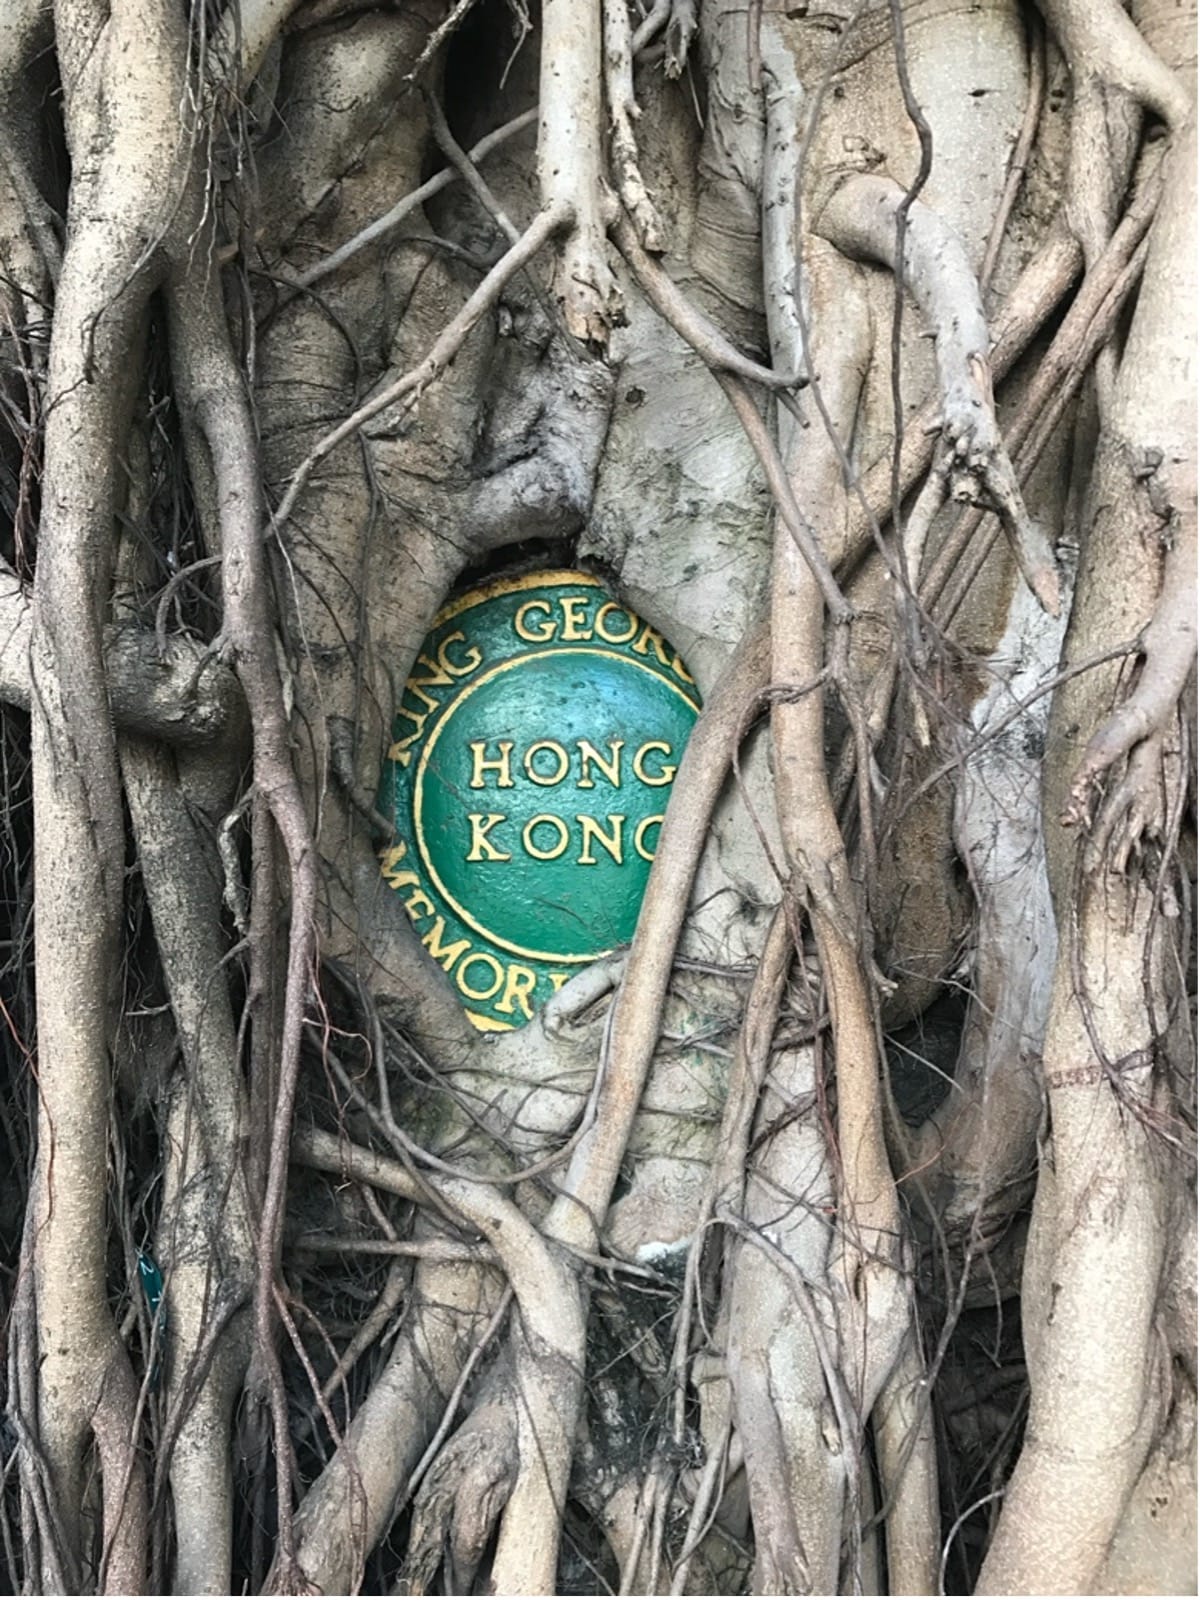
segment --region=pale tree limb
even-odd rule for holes
[[[791,908],[786,902],[776,908],[748,996],[739,1034],[713,1163],[698,1212],[695,1232],[689,1249],[675,1345],[677,1434],[689,1368],[688,1357],[693,1307],[704,1294],[702,1264],[706,1250],[711,1250],[709,1223],[718,1212],[740,1216],[744,1205],[746,1159],[754,1117],[770,1062],[775,1030],[789,969],[796,953]],[[684,1594],[693,1555],[714,1512],[721,1453],[712,1452],[696,1492],[681,1555],[672,1578],[671,1594]],[[727,1374],[723,1373],[700,1387],[706,1412],[716,1414],[704,1422],[709,1438],[725,1436],[732,1423],[732,1398]],[[732,1260],[733,1251],[725,1250],[726,1260]]]
[[[1075,80],[1070,121],[1070,145],[1064,214],[1083,248],[1086,267],[1090,270],[1099,258],[1116,220],[1116,211],[1126,187],[1134,151],[1141,132],[1140,109],[1126,96],[1104,87],[1097,79],[1087,77]],[[1111,343],[1099,352],[1091,370],[1100,428],[1108,425],[1117,358],[1116,345]]]
[[[327,256],[303,271],[284,274],[286,282],[297,288],[309,288],[336,271],[367,246],[391,232],[413,212],[462,176],[460,170],[452,166],[442,170],[410,193]],[[512,119],[482,138],[466,152],[467,159],[477,167],[490,152],[537,122],[536,107]]]
[[[231,0],[220,23],[214,42],[218,72],[224,78],[231,63],[236,63],[237,72],[231,75],[237,88],[244,92],[258,73],[269,48],[302,0]]]
[[[511,1285],[502,1295],[490,1321],[467,1359],[447,1400],[443,1415],[438,1427],[409,1478],[402,1500],[397,1503],[398,1510],[408,1503],[420,1486],[427,1470],[437,1457],[453,1425],[472,1377],[492,1340],[500,1330],[508,1313],[513,1298]]]
[[[759,1157],[745,1242],[734,1259],[730,1300],[730,1374],[757,1538],[756,1585],[765,1590],[830,1589],[837,1584],[844,1517],[857,1534],[862,1428],[906,1336],[908,1308],[901,1258],[900,1214],[883,1135],[875,1029],[865,954],[859,950],[859,911],[831,793],[825,753],[825,602],[817,579],[784,524],[776,529],[771,592],[771,683],[807,691],[775,698],[771,715],[777,812],[793,904],[808,911],[829,1012],[838,1096],[834,1129],[812,1122],[767,1145]],[[775,366],[819,372],[821,426],[799,429],[786,419],[780,453],[791,495],[831,566],[846,552],[849,504],[843,464],[867,363],[859,348],[870,339],[866,320],[844,315],[848,269],[836,252],[819,243],[803,268],[808,319],[802,320],[786,295],[768,300],[768,324]],[[788,1104],[813,1086],[813,1052],[776,1066],[775,1088]],[[750,1315],[755,1304],[769,1309],[763,1318]],[[815,342],[804,347],[810,318]]]
[[[53,9],[45,0],[13,0],[0,14],[0,81],[7,86],[15,83],[53,39]]]
[[[1073,88],[1065,213],[1080,242],[1090,270],[1105,244],[1126,183],[1141,131],[1140,107],[1156,112],[1175,132],[1182,128],[1191,112],[1191,98],[1183,82],[1155,53],[1124,9],[1113,0],[1096,4],[1070,0],[1048,0],[1042,7],[1068,62]],[[1117,367],[1117,349],[1110,343],[1096,355],[1094,383],[1101,427],[1108,427]]]
[[[819,115],[820,89],[806,117],[797,113],[805,101],[805,86],[801,83],[797,65],[788,49],[768,48],[762,63],[762,97],[765,127],[761,165],[762,278],[769,325],[776,330],[772,348],[805,352],[805,333],[798,297],[801,292],[797,264],[797,243],[801,235],[800,195],[803,172],[815,118]]]
[[[921,1350],[918,1318],[914,1308],[905,1342],[875,1406],[872,1422],[878,1467],[883,1493],[889,1595],[929,1596],[938,1593],[938,1558],[940,1531],[936,1445],[928,1369]]]
[[[971,737],[960,752],[953,820],[954,840],[974,893],[977,935],[969,1001],[950,1094],[912,1138],[907,1151],[907,1188],[924,1198],[944,1251],[972,1253],[979,1239],[992,1240],[1029,1196],[1036,1162],[1035,1142],[1044,1106],[1038,1066],[1050,1003],[1049,979],[1058,942],[1042,841],[1040,774],[1025,753],[1044,744],[1050,699],[1041,692],[1055,671],[1062,647],[1063,624],[1049,624],[1026,589],[1015,589],[1005,630],[987,663],[993,683],[971,714]]]
[[[628,218],[619,214],[610,231],[614,241],[650,304],[711,369],[724,372],[760,385],[771,391],[802,388],[808,381],[806,376],[776,372],[740,352],[711,320],[682,291],[659,262],[650,257],[642,247]]]
[[[1059,659],[1062,625],[1049,624],[1027,589],[1015,587],[1007,626],[988,663],[995,682],[971,715],[975,749],[962,758],[955,796],[954,839],[969,874],[976,905],[976,954],[954,1076],[948,1097],[905,1144],[903,1185],[912,1197],[914,1226],[944,1259],[948,1278],[959,1280],[956,1319],[978,1260],[980,1278],[994,1271],[995,1246],[1031,1193],[1044,1100],[1039,1068],[1050,1000],[1050,977],[1057,940],[1042,844],[1040,772],[1025,753],[1044,744],[1048,700],[1035,699],[1014,719],[1011,708],[1039,690]],[[890,1570],[903,1593],[927,1594],[937,1579],[936,1484],[931,1493],[923,1455],[932,1449],[930,1401],[907,1349],[885,1388],[874,1418],[879,1467],[887,1501],[896,1500],[886,1515]],[[931,1498],[935,1522],[927,1525]]]
[[[114,557],[114,525],[123,490],[118,469],[132,411],[146,309],[160,267],[146,243],[165,234],[177,204],[192,131],[177,115],[184,82],[184,41],[178,20],[136,0],[119,0],[110,11],[66,0],[55,10],[73,175],[71,236],[63,261],[51,339],[45,431],[45,484],[31,642],[35,859],[39,887],[34,960],[56,983],[39,986],[39,1158],[29,1205],[34,1213],[41,1437],[72,1557],[78,1563],[85,1445],[90,1433],[100,1452],[104,1512],[100,1583],[115,1592],[136,1593],[143,1585],[147,1538],[145,1477],[133,1434],[138,1390],[110,1311],[106,1281],[106,1160],[123,898],[124,830],[114,734],[105,691],[103,638]]]
[[[632,42],[632,49],[635,56],[652,41],[667,23],[672,9],[672,0],[654,0],[633,35]]]
[[[612,161],[619,198],[632,220],[642,247],[659,254],[667,247],[663,226],[649,194],[640,168],[634,124],[641,114],[634,97],[632,36],[627,0],[603,0],[604,58],[605,84],[611,130]]]
[[[859,917],[846,849],[833,805],[824,747],[824,695],[819,687],[812,694],[776,703],[772,710],[777,808],[788,867],[805,894],[829,1009],[838,1092],[835,1170],[839,1224],[829,1272],[849,1384],[864,1417],[893,1362],[906,1320],[900,1274],[900,1215],[884,1139],[872,1002],[858,940]],[[836,261],[811,263],[816,346],[800,353],[792,350],[790,328],[772,329],[776,358],[782,365],[800,356],[830,376],[820,385],[827,420],[822,428],[789,429],[783,451],[793,492],[806,515],[821,526],[826,550],[842,550],[848,508],[839,441],[850,437],[863,373],[854,361],[825,361],[824,348],[845,338],[826,303],[839,282]],[[772,580],[772,682],[803,685],[817,677],[825,662],[825,617],[821,593],[790,539],[777,535]]]
[[[425,1185],[490,1241],[511,1283],[519,1311],[514,1374],[517,1465],[502,1519],[492,1581],[500,1594],[553,1594],[559,1533],[574,1440],[574,1420],[582,1397],[585,1327],[573,1272],[521,1210],[492,1187],[429,1172],[417,1184],[399,1164],[362,1153],[356,1157],[353,1170],[360,1176],[422,1198]],[[313,1133],[305,1138],[305,1152],[324,1161],[326,1153],[345,1170],[349,1152],[340,1141]]]
[[[1068,293],[1082,266],[1082,252],[1078,242],[1065,228],[1055,227],[1045,245],[1032,257],[993,319],[993,343],[988,357],[994,380],[1005,377]],[[875,533],[891,513],[893,462],[890,452],[863,472],[850,506],[844,565],[853,566],[874,544]],[[904,429],[899,448],[900,493],[903,498],[928,469],[941,431],[940,403],[936,395],[926,402]]]
[[[1143,663],[1137,687],[1093,735],[1072,781],[1063,823],[1076,824],[1088,819],[1092,790],[1102,775],[1140,744],[1162,734],[1178,704],[1197,657],[1196,589],[1197,534],[1194,518],[1185,518],[1175,534],[1163,566],[1162,589],[1152,618],[1139,641]],[[1106,820],[1111,830],[1114,820],[1110,814]]]
[[[418,80],[446,41],[459,26],[475,4],[477,0],[454,0],[453,4],[430,34],[407,77],[409,82]]]
[[[363,1563],[391,1523],[398,1498],[408,1481],[471,1352],[501,1298],[499,1275],[493,1267],[419,1261],[403,1325],[388,1361],[346,1430],[343,1443],[303,1499],[296,1515],[297,1561],[307,1577],[329,1595],[350,1591],[360,1583]],[[350,1177],[421,1204],[430,1194],[409,1168],[336,1136],[314,1129],[296,1131],[292,1143],[295,1162],[345,1178]],[[275,1573],[267,1582],[269,1592],[278,1588]]]
[[[821,234],[849,255],[877,260],[901,273],[935,333],[940,399],[940,440],[931,470],[939,489],[921,496],[904,536],[910,588],[917,583],[921,555],[932,518],[945,494],[958,501],[972,501],[996,511],[1027,583],[1047,612],[1056,617],[1061,607],[1060,584],[1048,539],[1026,512],[1011,461],[1001,439],[994,408],[988,334],[977,283],[960,240],[935,212],[917,201],[907,212],[903,265],[896,261],[896,217],[907,196],[891,179],[854,174],[843,181],[823,207],[815,224]]]
[[[1029,86],[1025,111],[1018,136],[1009,159],[1004,188],[987,242],[979,271],[980,289],[986,294],[991,285],[1009,221],[1027,172],[1042,113],[1046,91],[1047,57],[1045,30],[1036,17],[1030,20],[1031,34],[1029,57]]]
[[[1047,770],[1046,847],[1061,932],[1044,1053],[1051,1131],[1040,1168],[1021,1290],[1031,1397],[1028,1429],[979,1583],[989,1593],[1089,1593],[1170,1406],[1171,1364],[1156,1327],[1173,1201],[1172,1147],[1163,1137],[1159,1062],[1171,1048],[1167,1022],[1181,997],[1170,923],[1138,874],[1120,876],[1106,861],[1083,873],[1079,840],[1057,820],[1091,729],[1109,715],[1121,682],[1113,670],[1067,680],[1054,697],[1048,746],[1060,754]],[[1159,450],[1161,505],[1194,524],[1196,500],[1193,341],[1196,300],[1195,126],[1168,153],[1163,204],[1152,228],[1145,276],[1114,389],[1111,434],[1101,440],[1091,490],[1092,522],[1084,548],[1067,645],[1071,656],[1086,655],[1121,629],[1134,632],[1152,616],[1162,590],[1162,518],[1130,471],[1130,451]],[[1168,808],[1179,826],[1182,774],[1174,773]]]
[[[172,633],[160,644],[152,630],[128,620],[105,624],[102,631],[106,681],[114,724],[124,732],[165,742],[179,748],[209,746],[227,738],[236,740],[244,724],[244,702],[234,674],[210,649],[189,637]],[[27,710],[31,709],[30,648],[33,627],[32,598],[14,571],[0,562],[0,700]]]
[[[1056,342],[1046,360],[1057,354],[1062,360],[1063,378],[1040,412],[1023,405],[1011,428],[1011,440],[1026,440],[1015,456],[1014,466],[1019,484],[1026,485],[1072,403],[1076,400],[1096,360],[1117,327],[1123,311],[1138,287],[1148,251],[1144,240],[1112,286],[1111,292],[1090,324],[1060,351]],[[959,611],[999,535],[1001,529],[994,524],[978,539],[973,538],[987,515],[975,509],[965,514],[940,549],[921,587],[931,597],[926,603],[938,626],[946,629]],[[958,566],[952,583],[944,582],[955,562]],[[962,560],[969,548],[970,561]]]
[[[468,1417],[448,1445],[440,1451],[423,1481],[413,1511],[406,1558],[393,1594],[425,1594],[439,1569],[445,1571],[448,1588],[457,1593],[470,1593],[498,1516],[514,1488],[518,1474],[517,1408],[509,1358],[505,1351],[485,1379]]]
[[[1109,339],[1125,304],[1140,279],[1145,257],[1145,237],[1161,199],[1161,176],[1157,160],[1153,158],[1136,189],[1130,207],[1110,237],[1099,259],[1086,275],[1006,430],[1006,444],[1022,483],[1035,466],[1067,406],[1084,381],[1098,349]],[[928,610],[935,607],[985,515],[972,509],[946,538],[921,580],[921,601]],[[948,595],[937,613],[944,626],[955,613],[962,597]]]
[[[513,1342],[518,1469],[500,1524],[490,1580],[497,1594],[555,1594],[559,1544],[579,1410],[582,1405],[586,1339],[586,1315],[576,1276],[569,1263],[510,1200],[497,1207],[497,1192],[487,1187],[466,1187],[454,1181],[442,1193],[488,1237],[501,1259],[517,1301],[520,1319]]]
[[[569,217],[569,225],[556,262],[551,291],[571,336],[603,349],[620,308],[619,291],[607,259],[607,222],[601,143],[601,87],[602,83],[601,0],[545,0],[542,11],[539,105],[538,174],[544,211]]]
[[[853,619],[853,609],[837,583],[816,531],[816,526],[803,509],[780,455],[760,414],[741,380],[719,372],[715,374],[757,455],[775,500],[778,516],[818,587],[833,622],[843,628]]]
[[[253,1279],[253,1252],[244,1177],[238,1170],[238,1152],[245,1121],[238,1067],[237,1031],[224,974],[220,870],[190,808],[172,757],[155,744],[127,737],[121,741],[122,768],[143,879],[186,1067],[170,1098],[167,1125],[168,1152],[161,1224],[155,1250],[166,1276],[168,1404],[179,1403],[181,1416],[170,1462],[170,1482],[175,1505],[176,1563],[174,1582],[180,1593],[227,1594],[230,1586],[233,1510],[229,1471],[233,1410],[249,1357],[249,1332],[244,1318],[226,1331],[205,1372],[201,1358],[213,1315],[247,1299]]]
[[[250,1353],[249,1322],[241,1313],[252,1286],[253,1246],[240,1152],[245,1120],[237,1031],[225,970],[226,944],[222,927],[222,868],[211,834],[200,822],[206,811],[213,820],[228,810],[239,774],[241,751],[233,761],[201,757],[200,782],[196,766],[160,742],[125,734],[117,739],[121,773],[144,888],[184,1062],[167,1093],[163,1199],[155,1243],[156,1260],[164,1273],[166,1423],[154,1478],[152,1507],[161,1507],[169,1478],[175,1509],[175,1588],[188,1593],[225,1595],[232,1580],[233,1492],[227,1465],[231,1457],[233,1412]],[[134,620],[136,590],[153,579],[146,545],[126,535],[119,545],[114,610],[118,618]],[[148,523],[149,461],[141,429],[130,434],[129,526]],[[219,1344],[212,1341],[214,1327],[223,1330]]]
[[[0,131],[0,260],[4,273],[4,298],[13,328],[25,332],[42,321],[61,268],[61,248],[50,209],[39,193],[9,135]]]
[[[1190,308],[1196,291],[1192,211],[1185,189],[1195,172],[1195,119],[1179,135],[1167,158],[1162,209],[1152,229],[1144,282],[1113,405],[1113,428],[1124,457],[1121,499],[1145,543],[1157,544],[1162,578],[1141,637],[1142,668],[1136,689],[1093,731],[1071,780],[1061,814],[1068,827],[1087,819],[1091,792],[1098,779],[1124,757],[1166,733],[1196,659],[1196,580],[1197,490],[1193,424],[1184,396],[1190,391],[1191,372],[1176,323],[1183,307]],[[1142,796],[1127,783],[1104,811],[1105,830],[1111,835],[1119,817],[1146,803],[1154,816],[1158,773],[1145,772]],[[1140,370],[1149,374],[1145,393],[1134,392],[1130,375]]]
[[[669,0],[669,17],[667,21],[664,64],[665,75],[669,78],[679,78],[683,73],[692,41],[698,27],[697,0]]]
[[[610,1057],[593,1124],[577,1146],[544,1228],[548,1236],[590,1250],[607,1210],[657,1042],[661,1006],[667,990],[703,841],[731,759],[733,744],[742,729],[748,697],[746,687],[761,678],[767,646],[763,632],[758,629],[743,640],[719,683],[708,697],[686,747],[672,789],[642,909],[612,1013]]]
[[[430,127],[440,148],[485,213],[491,215],[511,247],[519,242],[520,233],[489,188],[471,157],[463,150],[454,137],[437,96],[427,91],[424,96]]]
[[[1192,111],[1192,100],[1177,75],[1154,52],[1118,0],[1039,0],[1040,7],[1062,48],[1076,84],[1090,77],[1121,90],[1160,116],[1170,126],[1184,125]]]
[[[291,890],[290,931],[275,1100],[270,1110],[269,1152],[262,1205],[255,1301],[256,1344],[267,1374],[275,1434],[280,1538],[285,1574],[294,1555],[290,1439],[286,1398],[274,1344],[274,1294],[282,1236],[290,1131],[298,1079],[304,1013],[315,963],[316,855],[292,758],[270,606],[257,441],[246,392],[231,348],[216,273],[206,278],[191,273],[172,284],[173,357],[180,394],[209,450],[221,535],[224,624],[252,720],[254,790],[278,831],[286,854]]]
[[[821,588],[833,619],[843,625],[851,619],[852,609],[836,582],[810,521],[802,514],[771,435],[744,383],[748,379],[779,391],[802,387],[810,380],[801,374],[775,373],[741,355],[676,286],[664,269],[644,252],[629,221],[618,218],[612,229],[614,239],[647,298],[664,319],[703,358],[727,396],[760,463],[780,516]]]

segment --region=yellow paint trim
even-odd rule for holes
[[[574,570],[552,570],[521,576],[494,580],[447,603],[438,613],[432,626],[436,628],[467,610],[486,601],[508,594],[558,585],[575,585],[593,588],[603,588],[601,581],[592,575]]]

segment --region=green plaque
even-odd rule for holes
[[[596,579],[581,572],[551,571],[493,583],[454,600],[440,613],[401,695],[381,788],[381,810],[395,821],[395,842],[383,855],[383,876],[399,894],[426,948],[451,976],[474,1023],[485,1029],[520,1027],[578,968],[632,938],[672,781],[699,708],[699,693],[678,656],[656,631],[610,597]]]

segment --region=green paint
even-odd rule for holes
[[[383,857],[383,874],[400,895],[426,946],[448,971],[474,1020],[483,1028],[519,1026],[584,964],[631,939],[672,781],[699,707],[696,688],[671,646],[585,574],[553,571],[490,585],[453,602],[440,614],[404,689],[381,786],[381,809],[395,821],[396,841]]]

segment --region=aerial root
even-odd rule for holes
[[[650,196],[640,167],[634,124],[640,112],[634,98],[633,77],[633,45],[627,0],[604,0],[603,14],[605,81],[611,127],[611,148],[618,193],[623,205],[632,217],[642,243],[647,250],[658,253],[665,249],[666,241],[662,222]]]
[[[1061,614],[1062,594],[1053,551],[1044,532],[1026,511],[1014,467],[1000,436],[995,414],[989,365],[978,353],[970,359],[973,395],[947,396],[940,433],[928,477],[907,520],[903,538],[906,587],[915,593],[919,583],[921,562],[932,522],[947,500],[997,513],[1026,583],[1045,612],[1056,618]]]
[[[397,1594],[423,1595],[443,1561],[447,1563],[452,1593],[468,1594],[488,1542],[515,1485],[520,1464],[515,1403],[508,1383],[496,1383],[437,1457],[415,1499],[407,1556],[397,1586]]]
[[[1142,669],[1135,689],[1092,736],[1072,782],[1062,819],[1065,826],[1087,825],[1091,819],[1091,801],[1101,778],[1127,755],[1130,759],[1123,777],[1100,810],[1089,861],[1096,868],[1105,853],[1110,854],[1114,870],[1122,873],[1142,837],[1162,831],[1163,755],[1176,759],[1170,732],[1179,702],[1195,663],[1197,646],[1196,593],[1196,525],[1193,512],[1185,527],[1178,528],[1163,566],[1163,584],[1154,614],[1142,636]]]

